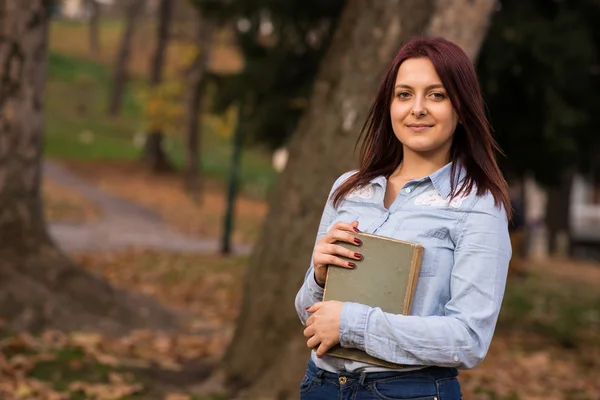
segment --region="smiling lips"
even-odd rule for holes
[[[411,130],[415,132],[422,132],[434,126],[433,124],[407,124],[406,126]]]

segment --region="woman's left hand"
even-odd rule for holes
[[[309,338],[306,345],[313,350],[318,346],[316,353],[318,357],[322,357],[330,348],[339,343],[340,320],[343,306],[343,302],[335,301],[317,302],[306,310],[310,313],[314,313],[308,319],[306,323],[307,327],[304,331],[304,336]]]

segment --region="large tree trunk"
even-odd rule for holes
[[[162,81],[165,56],[169,38],[169,30],[172,18],[173,5],[172,0],[161,0],[157,12],[158,21],[156,49],[151,61],[150,76],[150,85],[151,89],[156,88]],[[144,149],[143,162],[154,172],[172,171],[174,169],[164,149],[163,142],[164,133],[160,130],[155,130],[148,133]]]
[[[95,0],[88,0],[89,10],[90,8],[89,25],[89,47],[90,53],[93,57],[100,54],[99,24],[100,18],[100,4]]]
[[[202,110],[202,84],[208,64],[213,42],[213,34],[216,28],[214,23],[207,18],[200,18],[199,25],[197,32],[198,53],[192,63],[188,71],[188,88],[186,114],[186,166],[184,182],[184,186],[193,198],[199,201],[201,194],[201,170],[200,166],[201,148],[201,129],[200,118]]]
[[[97,330],[109,333],[120,333],[132,328],[172,328],[176,321],[174,316],[147,299],[137,298],[115,290],[102,280],[74,266],[52,243],[45,226],[40,189],[44,123],[43,112],[47,46],[49,0],[0,0],[0,111],[0,315],[12,328],[37,330],[43,328]]]
[[[119,115],[121,109],[123,93],[128,79],[128,72],[127,68],[136,24],[146,0],[129,0],[125,10],[126,15],[125,28],[122,37],[118,53],[115,61],[112,86],[108,110],[109,116],[114,117]]]
[[[396,0],[377,1],[365,0],[349,0],[342,15],[339,25],[316,81],[309,108],[303,117],[291,142],[289,163],[279,179],[271,200],[266,223],[249,265],[245,287],[245,297],[233,340],[224,359],[225,387],[242,398],[281,399],[298,398],[298,386],[309,355],[294,306],[294,300],[309,264],[319,220],[331,184],[342,173],[356,167],[353,151],[358,132],[366,116],[382,76],[400,45],[413,36],[423,34],[444,36],[458,43],[474,58],[485,34],[494,0],[458,0],[454,1]]]

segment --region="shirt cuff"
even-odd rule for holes
[[[340,321],[340,346],[348,348],[356,348],[365,351],[365,337],[368,317],[371,307],[359,303],[345,302],[343,306]]]
[[[314,272],[311,273],[312,276],[307,279],[308,287],[310,292],[313,296],[313,298],[322,298],[324,294],[324,288],[323,288],[317,283],[316,278],[314,274]]]

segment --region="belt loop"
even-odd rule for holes
[[[365,382],[367,375],[367,373],[365,372],[363,372],[360,377],[359,381],[359,385],[364,387],[365,386]]]
[[[323,377],[324,373],[325,372],[321,369],[320,368],[316,375],[316,377],[314,381],[315,384],[322,385]]]

